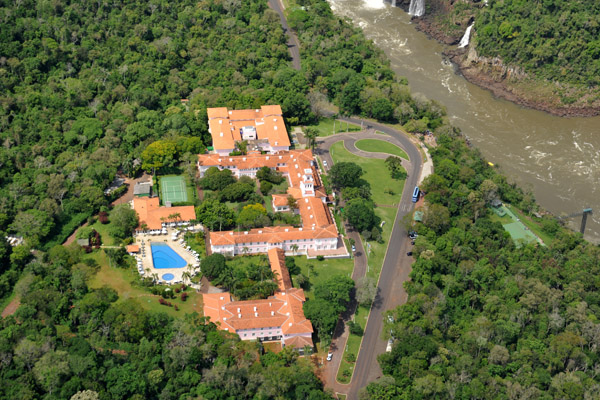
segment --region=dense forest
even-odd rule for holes
[[[0,397],[20,399],[55,398],[95,399],[266,398],[327,399],[308,361],[289,351],[262,354],[261,347],[220,331],[196,314],[174,319],[163,313],[145,312],[135,299],[119,299],[113,288],[89,289],[87,282],[99,267],[78,248],[57,245],[97,211],[107,212],[112,198],[103,193],[119,170],[131,176],[143,168],[143,153],[156,142],[185,167],[193,164],[195,154],[210,144],[206,121],[206,107],[255,108],[263,104],[281,104],[288,124],[308,124],[332,110],[403,124],[410,132],[434,130],[440,145],[431,152],[437,169],[424,185],[429,204],[415,249],[416,261],[409,285],[409,303],[393,313],[396,322],[389,327],[398,339],[392,352],[380,358],[387,377],[367,388],[371,398],[599,398],[597,349],[600,297],[596,296],[599,250],[547,220],[547,229],[557,238],[546,247],[516,247],[499,224],[489,220],[486,202],[495,195],[527,211],[535,207],[533,200],[488,166],[476,151],[470,150],[447,123],[443,106],[410,94],[406,79],[395,77],[382,53],[355,28],[335,17],[324,0],[298,0],[290,5],[289,21],[302,43],[302,71],[293,70],[278,16],[261,0],[71,2],[66,0],[0,2],[0,231],[24,236],[26,244],[11,248],[4,240],[0,245],[0,287],[3,298],[14,291],[22,301],[15,314],[3,319],[0,328]],[[249,194],[241,181],[233,188],[198,205],[202,218],[214,221],[221,200]],[[501,38],[499,47],[526,36],[517,21],[532,13],[510,12],[512,34]],[[566,2],[532,2],[531,7],[566,11]],[[586,53],[597,69],[598,52],[592,47],[568,54]],[[320,313],[319,301],[326,302],[331,291],[322,290],[311,310]],[[598,7],[590,1],[567,16],[588,10],[591,16]],[[597,27],[597,20],[579,16],[576,21]],[[334,322],[334,314],[321,318],[328,329]],[[525,2],[490,2],[492,11],[501,5]]]
[[[491,0],[488,7],[483,7],[475,22],[477,49],[481,55],[492,57],[498,56],[508,63],[520,65],[527,71],[545,79],[589,86],[598,86],[600,82],[600,3],[595,0],[547,0],[536,2],[521,0],[509,0],[497,1]]]
[[[497,197],[527,210],[531,208],[530,200],[485,162],[477,151],[469,148],[461,138],[445,133],[437,136],[439,146],[431,150],[436,172],[423,182],[427,205],[414,248],[416,259],[407,286],[408,303],[391,312],[394,322],[386,326],[396,340],[392,351],[379,357],[385,377],[378,382],[370,384],[363,395],[364,399],[423,399],[428,398],[473,399],[597,399],[600,395],[598,346],[600,342],[600,298],[598,291],[600,268],[600,250],[548,218],[543,220],[544,230],[555,238],[547,246],[531,245],[517,247],[500,223],[492,220],[488,204]]]
[[[261,355],[262,350],[257,342],[240,341],[238,336],[220,330],[196,314],[174,319],[166,314],[145,312],[136,299],[120,300],[112,288],[89,290],[85,280],[100,267],[85,255],[78,245],[67,247],[56,245],[46,254],[41,254],[30,260],[24,270],[25,277],[16,285],[22,304],[13,316],[2,319],[0,327],[0,398],[7,399],[165,399],[199,398],[206,399],[244,399],[261,398],[326,399],[321,383],[315,376],[309,359],[298,359],[297,353],[288,350]]]
[[[446,34],[458,40],[474,19],[474,33],[471,46],[475,47],[479,55],[491,58],[499,57],[506,64],[519,67],[524,71],[546,81],[557,82],[583,88],[597,88],[600,82],[600,3],[594,0],[550,0],[538,1],[516,0],[491,0],[484,2],[474,0],[455,2],[444,0],[433,0],[429,6],[436,25]],[[562,102],[568,104],[574,100],[566,98]]]

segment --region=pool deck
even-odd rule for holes
[[[140,251],[136,258],[142,261],[142,266],[145,272],[145,276],[151,276],[157,273],[159,282],[170,284],[183,282],[182,274],[186,271],[193,272],[193,265],[199,263],[195,258],[193,254],[186,250],[186,244],[178,241],[184,236],[181,233],[176,240],[172,240],[172,232],[176,231],[176,228],[167,228],[167,234],[158,234],[153,235],[148,233],[136,235],[134,243],[140,246]],[[160,269],[154,268],[150,243],[165,243],[169,245],[173,251],[174,251],[186,261],[187,266],[180,268],[162,268]],[[163,281],[162,276],[168,273],[174,274],[174,278],[169,281]]]

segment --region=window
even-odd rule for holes
[[[257,333],[252,333],[252,336],[255,336],[256,334]]]

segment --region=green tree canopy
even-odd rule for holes
[[[354,187],[361,186],[361,176],[365,173],[360,166],[351,162],[341,162],[333,165],[329,171],[329,176],[334,187],[340,189],[347,187]]]
[[[110,232],[114,237],[122,239],[132,234],[132,231],[137,227],[139,222],[137,213],[127,204],[116,205],[110,213],[109,219],[111,224]]]
[[[142,168],[148,171],[154,171],[163,167],[169,167],[174,165],[178,152],[176,143],[169,140],[159,140],[148,145],[141,155],[142,161]]]
[[[197,219],[210,230],[227,230],[234,226],[235,220],[235,215],[234,211],[224,204],[215,199],[211,200],[204,200],[196,209]]]
[[[255,228],[260,227],[269,226],[271,222],[268,216],[265,207],[261,204],[250,204],[243,207],[237,218],[237,224],[244,228]]]
[[[344,216],[348,223],[354,227],[358,232],[369,231],[378,226],[380,219],[375,214],[372,202],[369,201],[362,198],[356,198],[349,201],[344,209]]]

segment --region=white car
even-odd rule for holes
[[[355,245],[352,245],[351,250],[352,248],[352,252],[356,252],[356,248]]]
[[[326,160],[323,160],[323,165],[325,168],[329,165],[328,164]]]
[[[326,359],[328,360],[326,361],[331,361],[333,356],[333,353],[331,352],[329,352]]]
[[[390,338],[387,343],[386,352],[391,352],[393,343],[393,339],[391,338]]]

